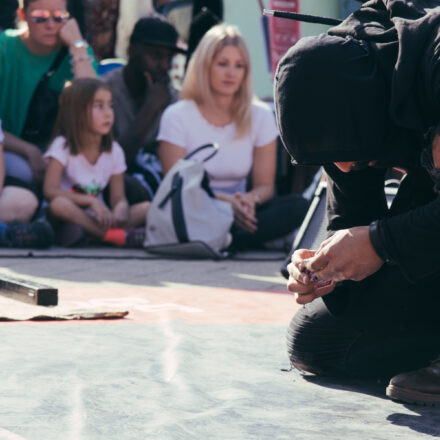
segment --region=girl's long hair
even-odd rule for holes
[[[62,136],[66,138],[66,143],[72,155],[78,155],[80,147],[86,147],[85,142],[87,133],[90,129],[92,113],[92,105],[95,94],[99,89],[105,89],[111,92],[110,86],[101,80],[94,78],[82,78],[74,80],[66,85],[61,94],[59,102],[59,109],[54,129],[53,137]],[[113,137],[111,130],[108,135],[103,135],[100,148],[101,152],[111,151],[112,147]]]
[[[210,85],[210,70],[215,57],[225,46],[233,46],[239,49],[244,59],[246,66],[245,74],[239,89],[235,94],[231,110],[231,117],[237,128],[236,139],[245,135],[251,130],[251,105],[253,96],[250,67],[250,55],[244,40],[237,27],[225,24],[221,24],[213,27],[206,33],[198,45],[189,62],[187,70],[180,94],[180,99],[189,99],[194,101],[199,104],[206,104],[213,107],[215,106],[214,97]]]

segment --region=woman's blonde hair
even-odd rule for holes
[[[236,138],[246,135],[251,130],[251,105],[253,96],[250,67],[250,55],[244,40],[237,27],[225,24],[221,24],[213,27],[206,33],[198,45],[189,62],[187,70],[180,95],[180,99],[189,99],[194,101],[199,104],[206,104],[209,106],[214,106],[214,99],[210,85],[210,71],[213,61],[219,52],[226,46],[233,46],[239,49],[245,62],[245,74],[241,86],[235,95],[231,110],[232,119],[235,123],[237,128]]]
[[[59,102],[59,109],[57,118],[54,129],[53,138],[60,136],[64,136],[71,155],[76,155],[80,153],[79,148],[84,146],[84,137],[90,128],[93,101],[96,93],[99,89],[103,89],[107,90],[111,93],[111,87],[101,80],[96,78],[80,78],[74,80],[66,85],[61,94]],[[101,152],[110,152],[112,148],[113,136],[111,131],[109,134],[103,135],[100,147]]]

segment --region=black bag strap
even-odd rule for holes
[[[203,160],[203,162],[205,162],[209,160],[218,153],[219,148],[219,144],[215,142],[214,143],[206,144],[197,148],[197,149],[185,156],[185,160],[189,159],[199,152],[206,149],[211,148],[215,150]]]
[[[45,74],[41,77],[40,82],[52,76],[53,74],[58,68],[62,61],[65,57],[67,53],[67,46],[63,46],[58,53],[51,66]]]

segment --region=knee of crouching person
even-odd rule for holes
[[[298,310],[292,319],[289,325],[286,336],[287,350],[291,365],[302,372],[312,373],[318,375],[328,375],[334,372],[338,365],[343,360],[339,358],[339,347],[333,347],[331,343],[328,345],[326,322],[325,318],[314,312],[315,302],[323,300],[318,299]]]

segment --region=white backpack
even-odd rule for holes
[[[146,235],[144,246],[148,252],[173,256],[221,258],[225,255],[220,252],[232,242],[230,231],[233,221],[233,213],[231,205],[227,202],[216,199],[209,185],[209,180],[204,167],[204,162],[210,159],[217,153],[219,146],[215,143],[201,146],[184,158],[179,160],[168,172],[161,183],[154,197],[147,215],[146,224]],[[212,153],[202,161],[191,159],[194,155],[205,149],[214,149]]]

